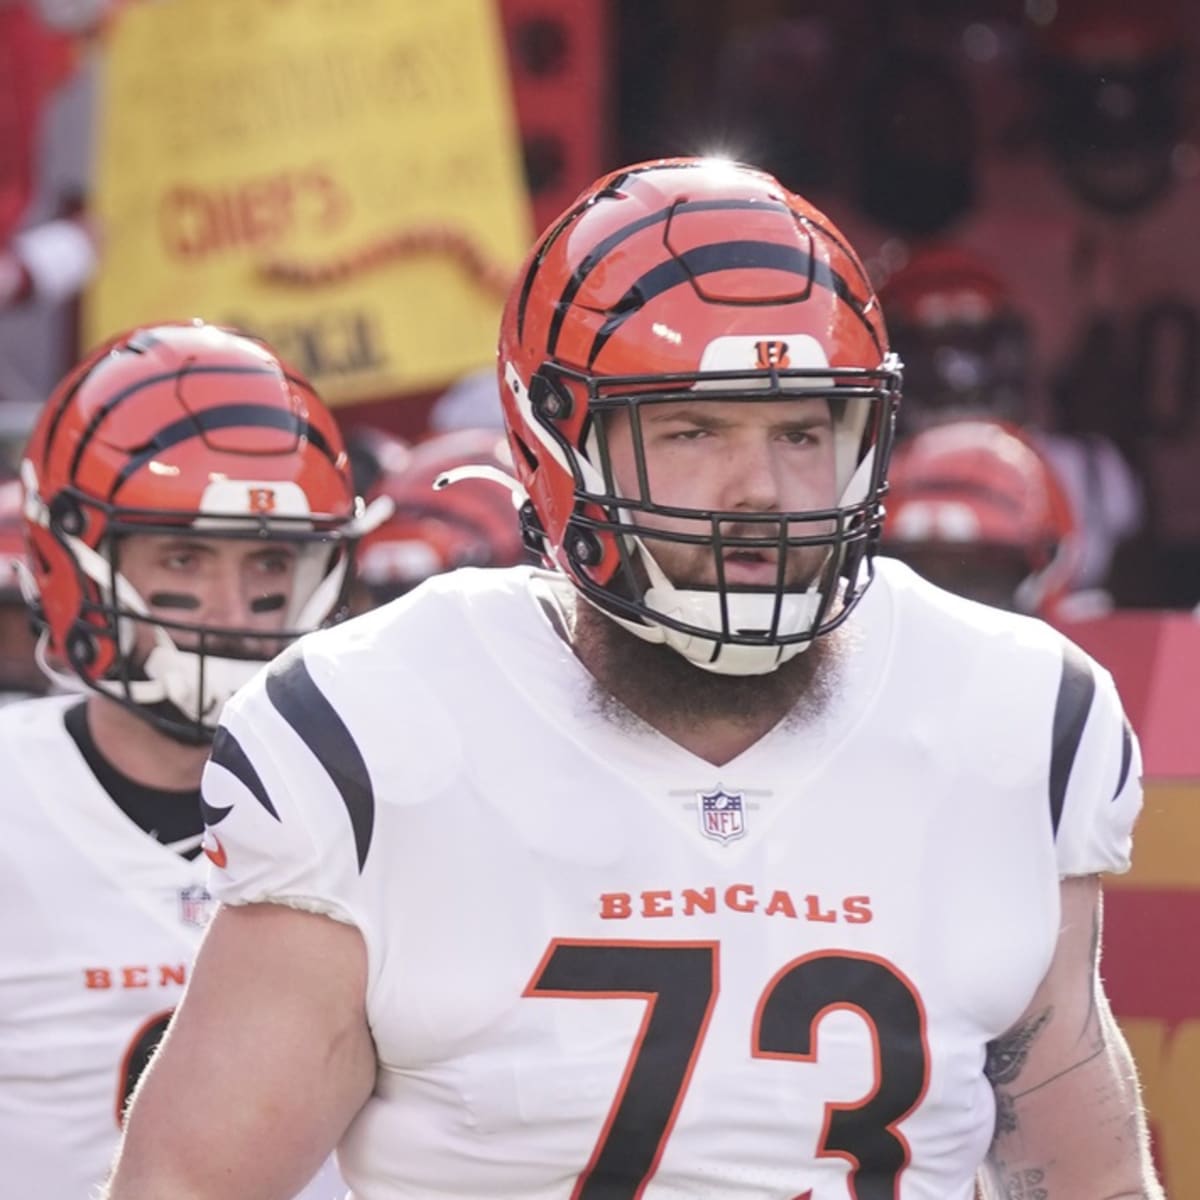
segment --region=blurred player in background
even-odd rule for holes
[[[45,405],[22,467],[37,615],[47,654],[77,693],[8,706],[0,715],[5,835],[0,855],[0,1108],[0,1158],[11,1194],[83,1199],[103,1180],[117,1141],[126,1103],[180,996],[212,906],[205,880],[209,861],[224,861],[218,824],[204,846],[199,781],[208,754],[226,762],[237,748],[212,737],[223,705],[237,687],[298,633],[318,626],[338,613],[354,541],[369,522],[354,494],[338,428],[314,392],[262,343],[231,331],[195,323],[136,329],[93,354],[67,377]],[[308,1196],[330,1200],[337,1185],[327,1176]],[[187,1097],[180,1096],[180,1121],[186,1123]]]
[[[1200,243],[1193,234],[1200,193],[1196,91],[1199,29],[1187,0],[1134,4],[1121,0],[1057,0],[1038,22],[1030,22],[1025,76],[1031,84],[1020,141],[990,157],[980,205],[954,233],[954,239],[988,261],[1034,334],[1031,400],[1040,427],[1073,440],[1078,456],[1075,481],[1052,454],[1079,509],[1088,540],[1098,526],[1093,515],[1106,505],[1127,511],[1128,490],[1112,469],[1113,452],[1133,471],[1146,501],[1135,510],[1136,540],[1128,534],[1111,581],[1118,603],[1189,607],[1200,597],[1200,361]],[[1095,544],[1085,547],[1085,586],[1097,584]],[[1078,504],[1077,481],[1088,474],[1088,503]]]
[[[957,246],[931,245],[917,250],[905,267],[896,272],[880,291],[895,348],[905,365],[905,401],[899,416],[900,429],[908,433],[957,417],[996,419],[1020,425],[1060,482],[1077,517],[1076,549],[1071,558],[1073,589],[1099,589],[1105,584],[1117,547],[1136,532],[1142,519],[1141,491],[1133,472],[1111,440],[1097,433],[1081,434],[1053,433],[1040,428],[1033,396],[1034,329],[989,261]]]
[[[462,567],[510,567],[532,558],[522,540],[510,491],[487,478],[473,478],[479,467],[515,478],[511,454],[502,432],[488,429],[469,429],[435,436],[409,449],[392,439],[380,444],[375,434],[378,469],[372,486],[363,490],[368,497],[384,496],[394,504],[391,516],[363,539],[358,548],[351,608],[360,613],[401,596],[429,577]],[[453,477],[446,486],[434,487],[449,472]],[[359,443],[361,434],[352,435],[350,443]]]
[[[907,563],[922,576],[947,590],[1004,609],[1049,619],[1059,615],[1069,592],[1079,540],[1071,506],[1051,467],[1034,446],[1013,427],[992,421],[961,419],[930,426],[899,442],[892,458],[882,544],[883,552]]]
[[[1133,1065],[1099,984],[1100,871],[1126,869],[1141,795],[1139,752],[1110,676],[1046,624],[957,599],[876,553],[900,377],[873,288],[829,218],[762,172],[717,159],[641,163],[597,180],[548,230],[522,266],[501,321],[499,378],[527,533],[555,569],[460,570],[431,579],[397,602],[294,645],[227,705],[203,795],[225,862],[211,877],[221,903],[169,1039],[138,1090],[109,1194],[111,1200],[223,1200],[231,1193],[280,1200],[332,1145],[360,1200],[888,1197],[970,1200],[984,1157],[990,1192],[1157,1199]]]

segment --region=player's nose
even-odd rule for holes
[[[731,449],[725,468],[724,478],[725,494],[722,506],[727,509],[769,512],[779,509],[781,493],[779,465],[769,437],[756,433],[739,439]]]
[[[241,572],[237,564],[230,559],[222,557],[208,580],[203,601],[203,615],[207,624],[229,628],[242,628],[251,624],[252,610],[252,601],[244,585]]]

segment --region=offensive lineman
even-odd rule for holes
[[[260,341],[195,322],[137,329],[98,351],[69,375],[46,404],[23,462],[26,521],[46,656],[62,665],[70,694],[12,705],[0,713],[4,829],[0,862],[0,1153],[7,1194],[82,1200],[104,1183],[129,1095],[178,1002],[211,907],[201,846],[200,779],[221,707],[237,686],[300,631],[314,629],[335,611],[353,542],[365,524],[336,426],[307,381],[292,374]],[[327,1167],[305,1200],[329,1200],[343,1191]],[[187,1095],[179,1097],[179,1120],[186,1121]]]
[[[518,276],[502,325],[499,366],[512,455],[553,570],[464,571],[436,578],[394,604],[292,647],[229,705],[204,787],[222,901],[170,1039],[138,1092],[110,1193],[112,1200],[283,1198],[332,1145],[359,1199],[654,1200],[968,1200],[985,1157],[991,1195],[1156,1196],[1132,1065],[1098,984],[1099,871],[1125,869],[1140,796],[1138,751],[1108,674],[1043,624],[952,597],[874,555],[899,379],[876,300],[853,253],[822,215],[759,172],[725,162],[668,159],[602,178],[543,237]]]

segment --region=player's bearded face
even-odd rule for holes
[[[719,522],[720,546],[715,543],[712,519],[634,510],[644,545],[675,587],[714,588],[723,580],[730,591],[774,589],[778,584],[781,536],[797,537],[831,533],[832,521],[771,519],[774,514],[828,510],[836,505],[835,431],[825,399],[698,400],[644,404],[640,417],[643,474],[638,472],[637,428],[624,413],[614,414],[607,429],[612,479],[620,495],[657,506],[729,514]],[[606,716],[621,724],[632,713],[661,727],[714,720],[753,724],[765,717],[812,717],[823,709],[832,693],[839,653],[836,634],[821,636],[804,652],[768,674],[739,677],[705,672],[667,646],[648,644],[585,604],[577,606],[575,634],[600,685],[592,699]],[[800,590],[811,582],[828,560],[826,546],[785,547],[784,587]],[[690,535],[696,541],[682,542],[655,535],[660,533]],[[754,545],[727,545],[735,538],[756,538]]]
[[[730,514],[714,525],[713,520],[635,510],[633,519],[645,531],[642,542],[676,587],[713,587],[719,584],[718,562],[727,588],[773,588],[778,581],[780,544],[783,538],[830,533],[832,521],[772,521],[771,514],[832,509],[836,501],[835,440],[829,405],[825,399],[697,400],[642,404],[639,423],[644,477],[638,476],[637,429],[626,413],[614,414],[607,433],[615,486],[621,496],[658,506]],[[784,586],[800,590],[812,581],[827,559],[826,547],[785,547]],[[675,540],[663,534],[687,536],[698,541]],[[754,544],[728,544],[750,538]]]

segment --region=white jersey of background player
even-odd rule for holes
[[[6,917],[0,924],[0,1158],[12,1194],[86,1198],[110,1165],[125,1101],[180,996],[212,904],[205,885],[207,861],[199,853],[198,836],[185,837],[178,849],[146,834],[107,793],[65,724],[66,711],[85,708],[81,696],[19,702],[0,711],[0,761],[4,774],[4,837],[0,852],[0,897]],[[88,754],[97,755],[94,743],[84,741]],[[163,819],[182,824],[167,811]]]
[[[1099,870],[1125,868],[1140,793],[1138,751],[1108,676],[1048,627],[946,596],[897,565],[871,562],[899,374],[862,268],[821,214],[759,172],[686,159],[645,165],[602,179],[546,234],[517,279],[500,336],[506,419],[529,504],[525,519],[562,572],[461,572],[432,581],[396,604],[294,646],[229,704],[204,782],[213,892],[222,900],[176,1025],[134,1103],[110,1197],[217,1197],[230,1178],[254,1196],[278,1197],[335,1142],[352,1194],[365,1200],[429,1197],[970,1200],[984,1155],[994,1190],[1034,1172],[1052,1194],[1155,1194],[1130,1065],[1097,983]],[[171,1097],[192,1080],[187,1138],[170,1124]],[[287,1132],[272,1155],[261,1151],[269,1126]]]
[[[199,324],[138,329],[92,355],[52,395],[31,439],[23,469],[32,576],[46,649],[77,693],[11,705],[0,714],[0,749],[5,833],[0,860],[0,1149],[6,1192],[62,1200],[95,1196],[109,1172],[129,1096],[178,1002],[213,904],[205,885],[199,781],[219,710],[236,686],[298,632],[315,628],[336,600],[358,512],[335,425],[307,386],[257,340]],[[345,1189],[328,1173],[305,1196],[329,1200]],[[182,1094],[177,1119],[187,1120],[187,1097]]]

